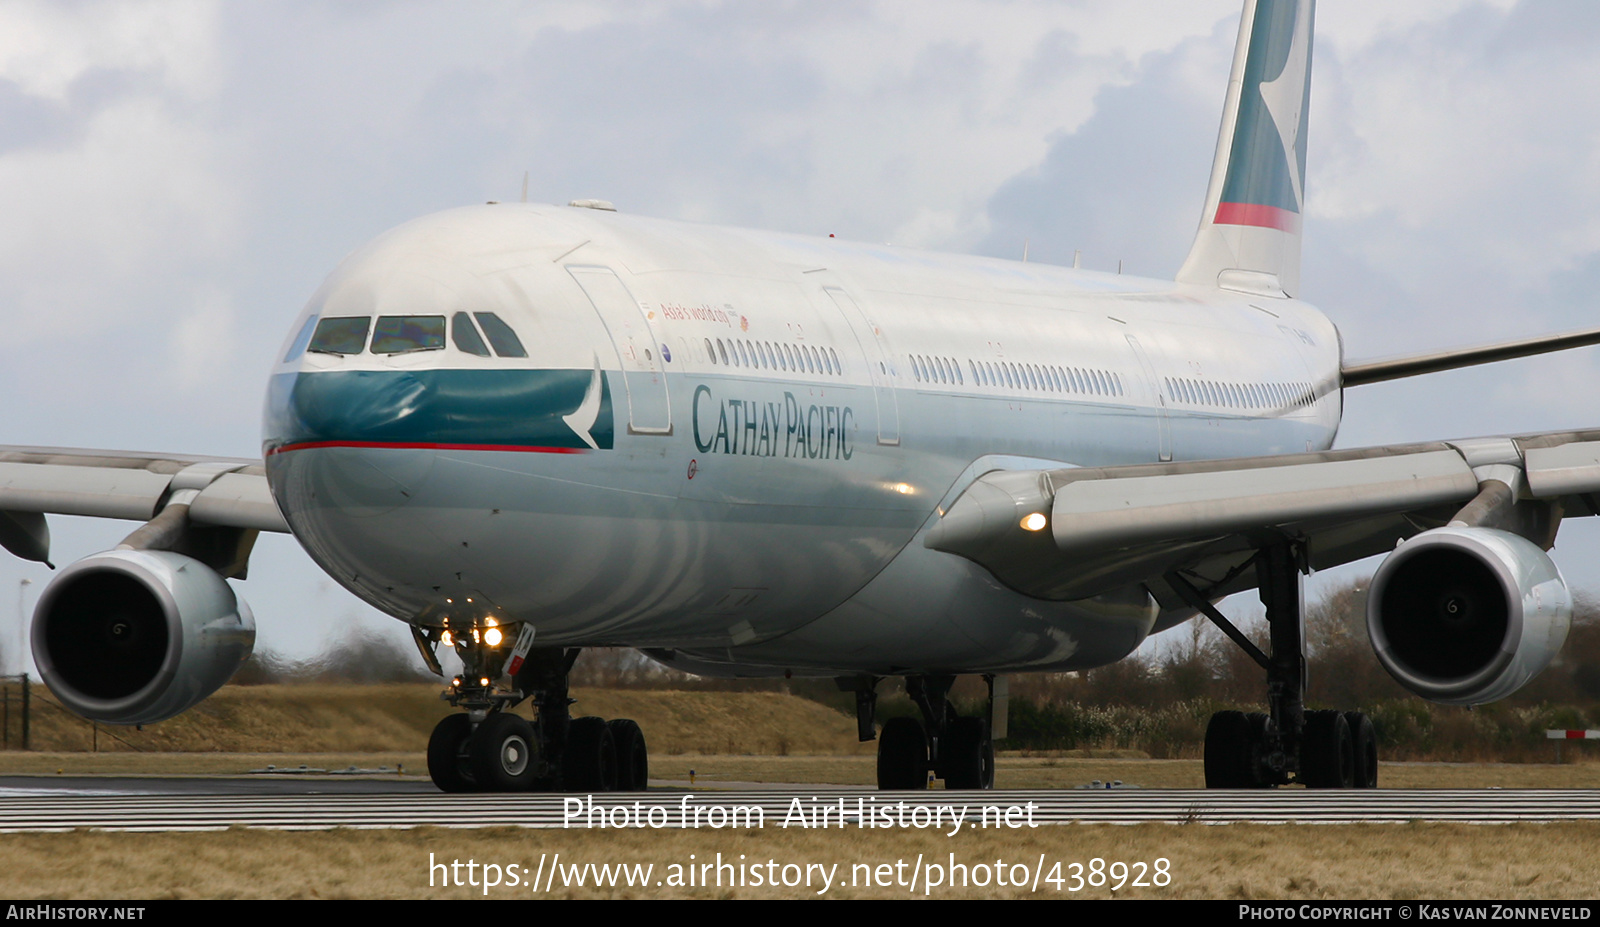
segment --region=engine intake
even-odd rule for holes
[[[1385,560],[1374,577],[1368,600],[1368,632],[1380,663],[1402,686],[1429,700],[1449,704],[1478,704],[1506,697],[1544,670],[1562,647],[1570,626],[1573,599],[1554,562],[1536,545],[1518,535],[1490,528],[1446,527],[1422,533],[1401,545]]]
[[[91,555],[66,568],[43,592],[36,607],[31,635],[34,659],[46,684],[61,702],[80,716],[113,724],[154,723],[176,715],[198,703],[225,683],[252,652],[255,633],[252,613],[221,576],[195,559],[168,551],[118,550]]]

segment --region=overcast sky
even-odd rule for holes
[[[0,1],[0,319],[0,443],[257,455],[264,378],[297,310],[344,254],[406,218],[464,204],[517,198],[526,171],[532,201],[603,197],[632,213],[1001,256],[1065,263],[1081,248],[1087,267],[1169,278],[1182,260],[1199,217],[1237,25],[1237,0],[1165,2],[867,3],[37,3]],[[1303,294],[1339,324],[1352,359],[1600,325],[1600,55],[1600,3],[1341,0],[1319,10],[1310,131]],[[1342,446],[1599,425],[1600,349],[1350,390]],[[262,647],[304,656],[358,623],[404,633],[325,580],[287,537],[263,537],[242,592],[255,608]],[[17,640],[16,601],[31,603],[49,572],[0,554],[0,651]],[[1600,589],[1600,533],[1570,522],[1556,555],[1574,586]],[[133,525],[54,519],[58,563],[114,545]]]

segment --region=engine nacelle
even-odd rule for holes
[[[40,594],[31,631],[33,655],[44,681],[65,706],[83,717],[114,724],[154,723],[180,714],[220,688],[252,653],[255,634],[253,615],[221,576],[195,559],[168,551],[116,550],[92,555],[69,566]]]
[[[1573,599],[1554,562],[1536,545],[1518,535],[1499,530],[1473,527],[1448,527],[1427,531],[1405,542],[1384,560],[1373,580],[1368,601],[1368,632],[1381,665],[1403,686],[1428,700],[1449,704],[1480,704],[1508,696],[1545,669],[1563,645],[1570,626]]]

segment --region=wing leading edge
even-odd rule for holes
[[[49,535],[45,514],[63,514],[125,519],[148,522],[123,542],[125,547],[187,551],[228,575],[241,576],[257,531],[289,532],[269,489],[259,460],[55,448],[0,446],[0,545],[21,558],[48,563]]]
[[[1275,537],[1302,541],[1308,568],[1323,569],[1392,550],[1399,541],[1451,523],[1511,530],[1548,550],[1562,518],[1600,513],[1600,430],[1519,437],[1485,438],[1254,458],[1098,468],[994,471],[976,480],[949,508],[925,538],[925,546],[972,559],[1019,592],[1045,599],[1076,600],[1142,583],[1166,608],[1182,608],[1187,602],[1164,578],[1176,574],[1210,599],[1255,587],[1256,575],[1249,567],[1258,549]]]

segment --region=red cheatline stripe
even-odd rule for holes
[[[1280,208],[1266,205],[1224,202],[1219,204],[1213,224],[1242,225],[1276,229],[1293,233],[1299,230],[1300,214]]]
[[[408,442],[342,441],[313,441],[286,445],[275,448],[267,452],[267,456],[303,449],[339,447],[348,448],[378,448],[495,451],[562,454],[579,454],[587,452],[588,448],[505,445]]]

